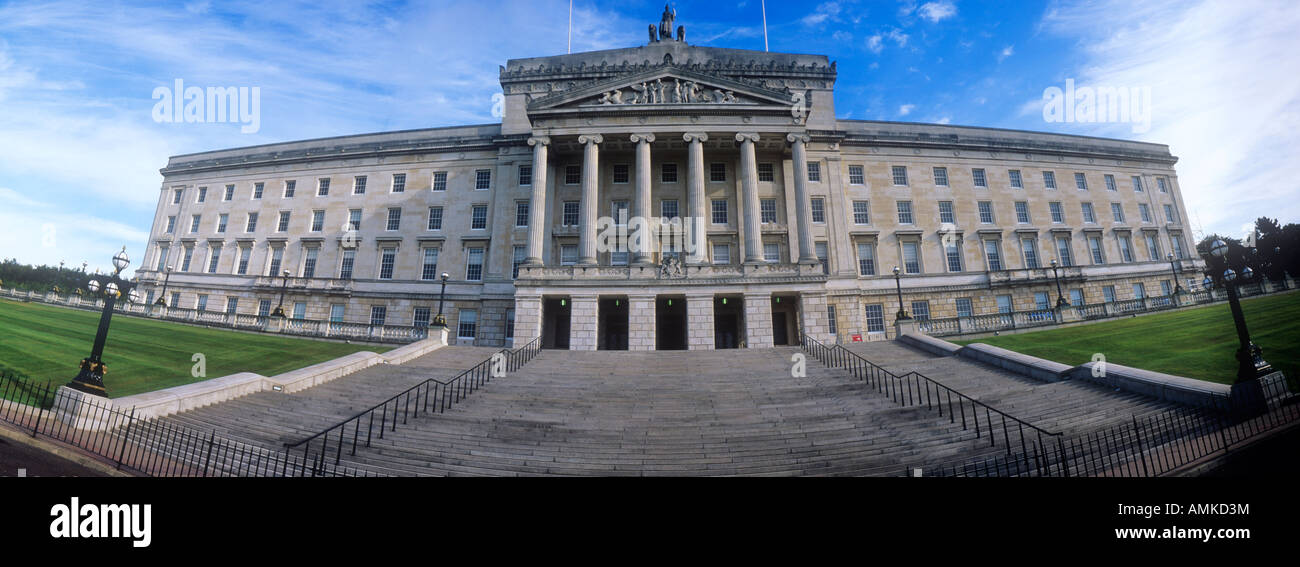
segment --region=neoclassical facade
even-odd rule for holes
[[[500,69],[504,113],[501,123],[347,136],[173,156],[166,168],[141,280],[151,302],[162,296],[172,306],[268,316],[281,302],[288,317],[381,325],[427,325],[439,309],[440,274],[447,273],[445,316],[462,344],[509,345],[541,336],[545,347],[579,349],[713,349],[794,344],[802,332],[827,340],[886,338],[898,311],[895,266],[905,312],[922,319],[1051,309],[1059,299],[1051,261],[1059,262],[1060,296],[1077,306],[1168,294],[1176,285],[1188,289],[1199,271],[1171,153],[1161,144],[973,127],[837,119],[833,105],[837,66],[825,56],[771,53],[690,45],[670,21],[640,47],[510,61]]]

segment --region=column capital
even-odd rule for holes
[[[599,144],[603,143],[603,136],[600,134],[586,134],[578,136],[578,143],[586,145],[587,144]]]
[[[652,143],[656,140],[655,134],[651,133],[644,133],[642,134],[632,134],[630,137],[630,141],[637,143],[644,142],[648,143]]]
[[[688,132],[683,135],[684,141],[689,142],[703,142],[708,141],[708,137],[707,133],[699,132]]]
[[[801,143],[806,144],[811,141],[811,137],[806,134],[791,133],[786,136],[787,141],[793,144]]]
[[[735,135],[736,142],[758,142],[760,138],[759,134],[754,132],[740,132]]]
[[[527,141],[528,145],[533,146],[539,145],[546,146],[550,145],[551,141],[549,136],[536,136],[532,137],[529,137]]]

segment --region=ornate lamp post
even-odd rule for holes
[[[165,307],[167,306],[166,297],[170,275],[173,270],[173,266],[168,265],[165,269],[166,271],[164,285],[162,293],[155,303],[155,305],[159,305]]]
[[[279,296],[279,300],[277,306],[271,314],[272,317],[283,318],[285,317],[285,313],[282,307],[285,294],[287,287],[287,281],[290,275],[290,271],[284,269],[283,276],[282,288]]]
[[[1233,269],[1229,268],[1224,271],[1223,276],[1239,341],[1239,347],[1236,354],[1238,362],[1238,370],[1236,383],[1248,382],[1272,371],[1271,365],[1262,358],[1262,350],[1251,341],[1240,305],[1235,282],[1237,275]],[[1228,250],[1228,245],[1221,240],[1215,240],[1211,246],[1211,253],[1216,257],[1223,259]],[[1254,272],[1248,267],[1242,271],[1242,278],[1250,278]]]
[[[896,288],[899,305],[899,310],[896,316],[896,320],[910,320],[911,318],[904,309],[901,294],[900,267],[894,265],[893,272],[896,282]]]
[[[444,271],[440,276],[441,284],[441,290],[439,302],[439,310],[433,321],[433,325],[438,326],[445,327],[447,326],[445,318],[443,314],[443,308],[445,296],[446,285],[450,275]]]
[[[1068,306],[1068,302],[1063,297],[1058,271],[1058,263],[1057,259],[1052,259],[1050,263],[1053,273],[1056,287],[1058,294],[1058,298],[1056,305],[1058,309]]]
[[[1175,283],[1175,287],[1172,293],[1176,296],[1184,291],[1179,282],[1174,260],[1174,255],[1171,253],[1167,253],[1167,258],[1171,265],[1171,273]]]
[[[87,282],[87,287],[92,294],[102,294],[104,306],[90,356],[80,362],[80,373],[66,386],[92,395],[105,396],[103,376],[106,372],[106,367],[102,361],[102,355],[115,303],[118,297],[124,294],[132,301],[138,301],[139,295],[131,282],[120,278],[120,274],[130,263],[124,247],[121,251],[111,259],[116,271],[103,284],[94,278]]]

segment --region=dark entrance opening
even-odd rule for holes
[[[570,348],[570,332],[571,308],[568,298],[544,298],[543,307],[542,349],[559,349],[566,350]]]
[[[629,313],[627,297],[604,297],[599,300],[598,344],[597,345],[598,350],[628,350],[629,322]]]
[[[784,346],[797,345],[799,341],[798,311],[799,307],[799,300],[797,296],[786,296],[774,295],[771,301],[773,344],[777,346]]]
[[[686,298],[679,296],[661,296],[656,299],[656,350],[687,350],[687,321]]]
[[[714,298],[715,349],[732,349],[740,347],[744,325],[743,318],[743,298],[739,296],[718,296]]]

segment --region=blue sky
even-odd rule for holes
[[[565,53],[569,0],[442,2],[54,2],[0,1],[0,257],[35,263],[107,266],[109,257],[124,244],[135,259],[143,254],[166,159],[175,154],[326,136],[461,124],[490,123],[498,69],[507,59]],[[1262,214],[1300,223],[1295,177],[1284,173],[1300,156],[1300,21],[1300,13],[1290,1],[1060,1],[982,2],[956,0],[803,2],[768,0],[767,15],[771,51],[826,54],[839,63],[836,109],[840,118],[947,123],[1112,137],[1167,143],[1180,159],[1177,168],[1194,229],[1233,234]],[[194,86],[255,86],[261,89],[260,130],[241,134],[239,124],[156,123],[152,91],[179,78]],[[1064,86],[1068,78],[1080,85],[1151,89],[1151,128],[1137,133],[1131,123],[1047,123],[1042,114],[1044,89]],[[574,52],[643,45],[648,23],[657,23],[663,4],[658,0],[574,0]],[[691,44],[762,50],[760,1],[673,1]]]

